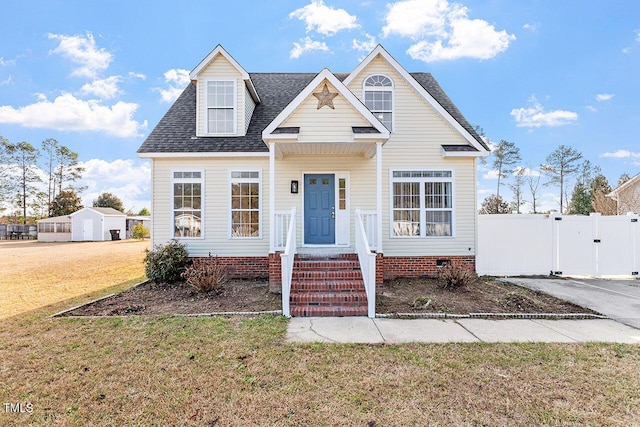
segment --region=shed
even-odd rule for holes
[[[126,230],[126,214],[112,208],[96,207],[86,207],[69,215],[71,219],[71,241],[99,241],[112,240],[112,229],[114,237],[120,238],[124,238]]]

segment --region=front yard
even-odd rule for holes
[[[284,342],[287,320],[276,316],[194,318],[170,315],[99,318],[51,318],[47,316],[82,301],[89,301],[94,295],[63,302],[0,320],[0,402],[0,425],[218,425],[325,425],[329,426],[446,425],[549,425],[624,426],[640,424],[640,345],[607,344],[444,344],[372,345],[299,344]],[[48,282],[60,288],[66,282],[82,283],[98,274],[109,276],[109,271],[87,273],[68,267],[69,275]],[[114,289],[138,280],[139,270],[134,269]],[[10,412],[20,403],[23,413]]]

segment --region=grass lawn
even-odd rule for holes
[[[143,280],[145,275],[143,266],[144,250],[149,247],[149,241],[128,240],[97,242],[46,243],[32,241],[0,241],[0,251],[2,263],[0,278],[0,319],[54,303],[116,286],[123,283],[134,283]]]
[[[640,425],[640,345],[611,344],[432,344],[382,345],[293,344],[284,342],[287,320],[281,317],[235,318],[194,318],[175,316],[112,318],[53,318],[46,317],[80,300],[89,300],[88,295],[0,320],[0,403],[0,425],[129,426],[228,426],[357,426],[454,425],[527,426],[532,425],[621,426]],[[6,413],[7,403],[21,403],[30,413]]]

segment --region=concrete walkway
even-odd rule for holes
[[[636,328],[640,328],[640,280],[618,280],[586,278],[582,279],[568,278],[564,279],[556,278],[514,278],[510,277],[502,280],[545,293],[595,311],[617,321]]]
[[[569,343],[593,341],[640,344],[640,330],[608,319],[583,320],[533,320],[523,319],[507,320],[463,319],[452,320],[426,319],[398,319],[354,317],[330,318],[306,318],[298,317],[290,319],[286,336],[287,341],[292,342],[363,343],[398,343],[421,342],[439,343],[462,342],[557,342]]]

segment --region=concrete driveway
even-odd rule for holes
[[[543,292],[595,311],[627,325],[640,329],[640,280],[621,280],[557,278],[506,278],[501,280],[517,284],[532,289]]]

